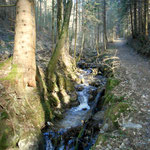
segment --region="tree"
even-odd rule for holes
[[[78,22],[78,0],[76,0],[76,14],[75,27],[75,37],[74,50],[74,57],[76,63],[76,48],[77,40],[77,36]]]
[[[47,72],[47,76],[48,90],[51,94],[51,97],[56,100],[57,106],[57,107],[61,107],[60,99],[62,102],[63,100],[63,104],[68,104],[69,102],[69,97],[66,91],[66,87],[68,89],[69,85],[68,87],[65,86],[70,79],[68,78],[74,79],[73,66],[72,66],[73,64],[72,57],[70,57],[69,52],[68,39],[68,35],[69,23],[71,14],[72,4],[72,0],[68,0],[68,2],[66,3],[64,3],[64,18],[60,17],[62,14],[62,10],[60,9],[58,10],[58,14],[59,18],[64,19],[62,26],[62,28],[60,27],[62,22],[60,19],[58,23],[57,21],[58,26],[59,24],[58,29],[61,29],[61,31],[58,31],[58,38],[55,49],[54,50],[48,65]],[[61,95],[61,98],[58,97]],[[59,6],[61,5],[60,3]]]
[[[107,37],[106,24],[106,0],[103,0],[103,42],[104,50],[106,50],[107,46]]]
[[[149,2],[148,0],[144,0],[144,35],[147,36],[148,36],[148,12],[149,6],[148,8],[149,4],[148,6]]]
[[[137,0],[134,0],[134,38],[138,37],[137,36]]]
[[[55,26],[54,19],[54,0],[52,0],[52,52],[54,49],[54,24]]]
[[[17,66],[17,70],[18,70],[22,77],[19,82],[25,86],[29,86],[34,87],[36,86],[36,82],[35,78],[36,74],[36,70],[35,53],[36,38],[35,23],[35,17],[34,0],[18,0],[17,3],[16,25],[15,30],[14,52],[13,55],[13,64]]]

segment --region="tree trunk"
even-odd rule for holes
[[[144,0],[144,35],[147,36],[148,36],[148,0]]]
[[[68,31],[70,18],[72,5],[72,0],[69,0],[66,7],[67,7],[65,12],[65,16],[63,25],[62,30],[57,43],[56,46],[56,47],[53,53],[48,66],[48,79],[52,79],[51,78],[54,73],[56,66],[57,63],[61,54],[62,50],[64,47],[64,45],[66,41],[66,39],[68,35]]]
[[[57,0],[57,26],[58,38],[61,33],[61,31],[63,23],[63,0]]]
[[[18,0],[17,5],[16,19],[15,36],[14,47],[13,60],[13,64],[16,65],[17,65],[17,69],[23,76],[22,81],[19,82],[21,82],[26,86],[36,87],[35,75],[36,77],[36,70],[35,51],[36,41],[35,18],[35,14],[34,1],[32,0]]]
[[[97,30],[97,37],[96,41],[97,45],[96,43],[97,47],[96,45],[97,52],[97,55],[99,55],[99,51],[100,39],[100,23],[98,23]],[[98,7],[98,19],[100,22],[100,9]]]
[[[52,0],[52,51],[54,51],[54,0]]]
[[[42,0],[40,0],[40,13],[39,22],[39,26],[41,29],[42,17]]]
[[[132,8],[132,4],[130,4],[130,14],[131,22],[131,26],[132,38],[134,37],[134,32],[133,21],[133,17]]]
[[[139,1],[138,4],[138,24],[139,22],[138,28],[138,32],[140,36],[141,34],[142,28],[141,30],[142,26],[142,19],[141,8],[142,10],[141,6],[142,8],[141,1]]]
[[[77,30],[78,16],[78,0],[76,0],[76,14],[75,27],[75,37],[74,50],[74,59],[76,63],[76,51],[77,37]]]
[[[134,0],[134,38],[138,37],[137,36],[137,0]]]
[[[106,24],[106,0],[103,0],[103,42],[104,50],[106,50],[107,46],[107,37]]]

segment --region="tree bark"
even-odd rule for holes
[[[144,0],[144,35],[147,36],[148,36],[148,0]]]
[[[58,62],[61,52],[64,47],[64,45],[66,41],[66,39],[68,35],[68,31],[70,18],[72,5],[72,0],[68,0],[65,13],[64,21],[61,33],[59,37],[58,42],[57,41],[56,47],[53,53],[48,66],[48,79],[50,79],[55,70],[57,62]]]
[[[77,31],[78,17],[78,0],[76,0],[76,14],[75,27],[75,37],[74,50],[74,58],[76,62],[76,51],[77,37]]]
[[[54,35],[54,0],[52,0],[52,51],[54,51],[54,38],[55,40]]]
[[[106,24],[106,0],[103,0],[103,42],[104,50],[108,49],[107,48],[107,37]]]
[[[58,36],[57,34],[58,38],[57,36],[58,39],[61,33],[63,22],[64,17],[63,16],[64,11],[62,10],[64,10],[63,1],[64,0],[57,0],[57,32]]]
[[[134,0],[134,38],[138,37],[137,36],[137,0]]]
[[[18,0],[17,5],[16,19],[15,34],[14,48],[13,59],[13,64],[18,66],[17,67],[18,72],[22,74],[23,76],[22,81],[19,82],[21,82],[26,86],[36,87],[36,82],[35,78],[36,74],[36,70],[35,51],[36,41],[35,18],[35,14],[34,1],[32,0]]]
[[[142,8],[141,1],[138,1],[138,25],[139,23],[138,27],[138,31],[139,35],[141,35],[142,27],[142,17],[141,8],[142,10],[141,6]]]
[[[131,22],[131,26],[132,38],[134,37],[134,32],[133,19],[132,6],[132,2],[130,5],[130,14]]]

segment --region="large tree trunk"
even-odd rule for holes
[[[61,102],[64,102],[62,103],[64,104],[68,104],[70,99],[66,91],[69,91],[65,88],[67,88],[70,86],[66,86],[67,82],[71,83],[70,82],[68,78],[68,76],[73,76],[73,72],[71,71],[72,67],[72,63],[69,53],[68,38],[68,34],[69,24],[72,6],[72,0],[68,0],[68,1],[64,7],[65,7],[64,15],[64,19],[62,27],[62,29],[60,28],[62,20],[58,22],[59,27],[57,28],[62,30],[61,31],[61,32],[58,30],[58,40],[54,51],[48,65],[47,76],[48,89],[51,94],[52,98],[56,101],[57,108],[59,108],[61,107]],[[60,12],[57,13],[60,15],[61,15],[61,10],[59,9]],[[60,102],[60,99],[62,101]]]
[[[63,23],[63,12],[64,14],[63,9],[64,11],[63,4],[63,0],[57,0],[57,11],[58,9],[57,14],[57,31],[58,35],[57,35],[59,39],[59,35],[61,34],[61,31]]]
[[[54,51],[54,0],[52,0],[52,51]]]
[[[36,70],[35,51],[36,40],[35,21],[35,14],[34,1],[32,0],[18,0],[17,5],[16,25],[15,30],[15,38],[14,47],[13,60],[13,64],[17,66],[17,69],[20,74],[21,72],[22,77],[23,77],[19,82],[25,86],[29,86],[34,87],[36,86],[36,82],[35,78],[36,74]]]

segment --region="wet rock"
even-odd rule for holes
[[[94,96],[92,97],[96,97],[97,93],[97,88],[93,88],[93,87],[89,89],[88,94]]]
[[[84,88],[84,86],[80,85],[76,85],[75,87],[77,91],[82,91]]]
[[[47,124],[49,126],[53,126],[54,124],[53,123],[48,121]]]
[[[101,85],[101,81],[100,80],[96,80],[92,82],[91,81],[90,85],[95,87],[99,87]]]
[[[78,100],[71,102],[70,107],[75,107],[79,105],[80,104]]]
[[[89,97],[88,101],[91,102],[96,98],[92,95],[89,95]]]
[[[92,119],[96,121],[99,121],[104,119],[104,111],[100,111],[98,112],[94,115]]]
[[[78,93],[75,92],[71,93],[70,97],[70,101],[73,102],[77,100],[77,94]]]
[[[83,108],[82,110],[86,111],[87,109],[88,108]]]
[[[61,111],[57,110],[55,110],[54,113],[56,115],[62,115]]]

